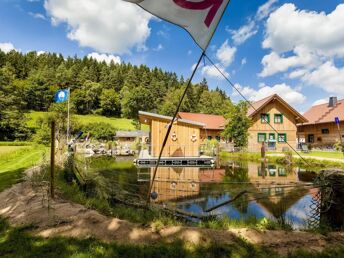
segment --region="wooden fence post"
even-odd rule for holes
[[[55,122],[54,119],[51,123],[51,151],[50,168],[50,195],[53,200],[55,196],[54,193],[55,188],[54,184],[54,180],[55,162]]]

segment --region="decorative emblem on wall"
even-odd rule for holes
[[[197,140],[197,137],[194,133],[191,137],[191,141],[194,142],[198,141]]]
[[[177,141],[178,139],[176,133],[175,132],[171,135],[172,141]]]

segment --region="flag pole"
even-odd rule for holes
[[[154,183],[158,167],[159,167],[161,158],[165,147],[172,128],[173,124],[175,121],[180,109],[182,103],[185,97],[187,92],[191,85],[191,83],[200,64],[202,60],[205,55],[205,51],[204,49],[194,69],[186,87],[180,100],[171,122],[169,124],[167,132],[164,139],[163,143],[154,171],[153,177],[150,184],[149,191],[148,191],[146,203],[148,205],[150,201],[152,188]]]
[[[69,140],[70,126],[70,88],[68,88],[68,102],[67,107],[68,105],[67,109],[68,109],[67,113],[68,111],[67,118],[67,145],[69,144]]]

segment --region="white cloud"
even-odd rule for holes
[[[263,47],[272,49],[275,52],[280,53],[290,51],[298,46],[302,46],[310,51],[329,57],[338,56],[344,57],[344,24],[343,20],[344,14],[344,4],[339,4],[332,13],[326,14],[324,12],[318,13],[313,11],[297,10],[295,4],[284,4],[270,15],[266,27],[266,36],[263,42]]]
[[[46,19],[46,18],[43,14],[39,13],[37,13],[29,12],[29,15],[37,19],[47,20]]]
[[[236,45],[240,45],[242,44],[257,33],[258,32],[258,28],[256,26],[255,21],[251,20],[250,22],[244,25],[237,30],[230,30],[226,29],[232,34],[232,39]]]
[[[230,47],[228,43],[228,41],[227,39],[217,51],[216,54],[217,59],[224,65],[222,66],[228,67],[234,60],[235,54],[237,50],[235,47]]]
[[[241,65],[244,66],[246,63],[247,65],[247,58],[243,58],[241,61]]]
[[[0,50],[4,52],[4,53],[8,53],[13,50],[17,51],[13,44],[8,42],[6,44],[6,42],[4,43],[0,43]]]
[[[120,54],[129,52],[132,47],[143,46],[150,33],[150,28],[147,26],[152,16],[135,5],[121,0],[100,0],[96,1],[90,0],[45,0],[44,6],[51,19],[52,25],[57,25],[60,23],[68,23],[68,37],[72,40],[78,41],[81,46],[86,47],[90,47],[101,53],[115,53]]]
[[[259,21],[264,19],[269,16],[270,13],[274,10],[274,6],[273,5],[279,1],[277,0],[268,0],[266,3],[259,7],[259,8],[256,14],[256,19]]]
[[[257,101],[266,97],[270,96],[274,94],[277,94],[290,104],[293,105],[303,104],[306,99],[306,97],[300,92],[288,85],[284,83],[282,84],[277,84],[273,86],[269,86],[265,85],[256,90],[248,86],[244,87],[238,84],[236,86],[246,98],[251,101]],[[238,96],[238,93],[235,91],[233,91],[233,96]]]
[[[38,51],[37,54],[39,56],[47,53],[45,52],[47,51]]]
[[[112,55],[101,54],[94,52],[89,54],[88,53],[88,57],[96,60],[99,62],[107,62],[105,63],[109,64],[113,61],[116,65],[117,64],[121,63],[121,61],[120,57]]]
[[[202,67],[201,72],[203,76],[207,76],[212,78],[220,80],[224,80],[224,78],[218,70],[212,65],[207,65]],[[220,64],[216,64],[216,65],[223,74],[227,77],[230,75],[226,72],[224,67]]]
[[[301,67],[305,67],[312,68],[320,64],[320,61],[318,56],[310,52],[303,47],[296,47],[294,51],[295,55],[288,57],[284,57],[275,52],[271,52],[271,53],[263,57],[262,62],[263,67],[263,71],[258,76],[265,77],[270,76],[280,72],[284,72],[289,70],[290,68]]]
[[[328,61],[320,66],[315,70],[304,75],[302,78],[303,81],[311,85],[314,85],[324,89],[327,92],[335,94],[344,96],[344,68],[337,68],[332,62]]]
[[[161,44],[157,44],[159,45],[155,48],[153,48],[153,52],[154,51],[158,52],[164,49],[163,45]]]
[[[323,104],[328,103],[328,99],[320,99],[316,101],[311,105],[314,106]]]

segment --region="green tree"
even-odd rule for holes
[[[7,64],[4,67],[0,68],[0,140],[4,141],[11,140],[19,139],[23,140],[27,138],[29,134],[26,124],[26,120],[23,116],[21,110],[23,108],[20,94],[13,83],[15,79],[14,69],[11,65]]]
[[[248,143],[248,129],[249,129],[251,125],[251,121],[248,117],[247,115],[248,109],[248,103],[243,101],[242,101],[237,104],[233,106],[232,112],[227,116],[227,118],[229,122],[226,127],[223,133],[223,136],[232,140],[237,147],[246,147]]]
[[[100,98],[100,106],[102,114],[106,116],[120,116],[121,112],[121,106],[120,97],[118,93],[113,89],[106,89],[102,91]]]

